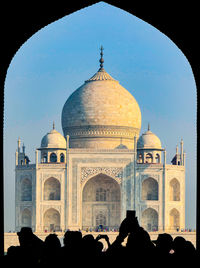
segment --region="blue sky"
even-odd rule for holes
[[[8,70],[5,84],[4,143],[5,215],[5,231],[14,230],[14,195],[15,179],[14,175],[15,153],[18,136],[26,145],[26,154],[30,157],[31,163],[35,162],[34,152],[40,145],[41,139],[52,127],[52,122],[55,121],[56,129],[62,133],[61,122],[61,116],[62,108],[69,95],[95,73],[99,69],[100,45],[104,46],[104,68],[112,76],[135,97],[140,107],[142,115],[142,122],[141,135],[147,128],[148,121],[152,131],[160,138],[162,145],[167,151],[167,161],[170,162],[174,155],[176,146],[183,137],[186,154],[186,227],[195,229],[196,212],[196,86],[190,65],[184,55],[172,41],[158,30],[140,19],[116,7],[101,2],[76,12],[48,25],[39,31],[23,44],[12,60]]]

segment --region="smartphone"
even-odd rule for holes
[[[135,210],[127,210],[126,214],[126,218],[130,219],[134,219],[136,215],[136,214]]]

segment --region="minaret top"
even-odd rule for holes
[[[178,154],[178,144],[176,147],[176,154]]]
[[[148,123],[148,131],[150,131],[150,123]]]
[[[55,122],[53,120],[53,129],[55,129]]]
[[[20,152],[20,148],[21,142],[20,136],[17,141],[18,148],[18,152]]]

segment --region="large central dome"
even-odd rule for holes
[[[71,95],[67,100],[63,108],[62,115],[62,126],[65,138],[68,134],[70,137],[69,141],[71,148],[88,148],[109,149],[113,149],[117,147],[122,143],[128,148],[133,149],[134,145],[134,136],[139,134],[141,126],[141,114],[139,106],[137,102],[133,96],[104,70],[103,65],[102,51],[101,50],[100,68],[96,74],[89,79],[85,81],[85,83],[74,92]]]

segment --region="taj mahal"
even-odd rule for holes
[[[135,210],[139,223],[148,231],[171,231],[185,228],[185,153],[183,149],[183,140],[179,141],[181,147],[177,146],[170,164],[166,163],[166,149],[162,147],[161,140],[153,132],[149,123],[144,133],[140,133],[141,125],[141,111],[136,99],[116,80],[107,73],[104,68],[103,49],[101,46],[100,61],[100,69],[71,94],[64,104],[61,117],[63,135],[57,131],[54,122],[51,130],[41,139],[40,145],[35,151],[35,164],[30,164],[29,158],[26,154],[24,145],[19,137],[17,144],[15,170],[15,232],[19,231],[22,227],[27,226],[32,228],[34,232],[45,232],[67,230],[84,230],[88,229],[95,230],[101,226],[109,230],[119,228],[120,223],[126,216],[126,210]]]

